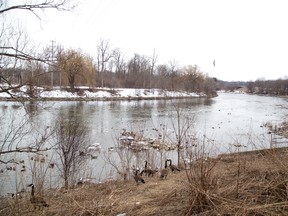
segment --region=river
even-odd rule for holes
[[[195,137],[206,147],[201,146],[201,151],[207,156],[213,156],[222,153],[251,150],[271,147],[271,139],[274,138],[263,125],[268,122],[278,125],[287,117],[288,99],[284,98],[230,93],[219,93],[219,97],[211,98],[197,98],[168,100],[102,101],[80,102],[71,101],[26,103],[26,110],[20,105],[14,102],[0,102],[1,130],[1,138],[3,143],[11,124],[16,125],[23,123],[23,119],[36,124],[32,127],[16,133],[27,134],[22,138],[16,138],[18,146],[24,146],[38,139],[37,132],[51,127],[54,121],[62,115],[76,108],[77,113],[90,129],[90,143],[100,143],[102,148],[96,159],[89,159],[80,175],[84,177],[88,176],[95,181],[99,182],[111,177],[116,178],[115,170],[107,160],[113,158],[117,164],[116,153],[109,152],[108,148],[117,144],[120,133],[124,128],[128,131],[141,132],[144,137],[154,138],[164,134],[163,126],[165,126],[165,135],[169,141],[175,141],[175,129],[172,125],[177,123],[176,113],[181,111],[181,118],[189,119],[190,127],[188,133],[193,134],[193,141]],[[32,154],[11,154],[16,161],[24,160],[26,171],[21,173],[22,164],[15,165],[16,171],[7,170],[8,165],[0,164],[0,195],[4,195],[9,192],[15,192],[16,185],[18,191],[25,188],[31,181],[31,172],[35,169],[35,163],[31,161]],[[145,159],[153,160],[154,165],[159,167],[164,158],[171,158],[176,162],[176,151],[160,152],[149,152],[135,154],[133,157],[137,157],[135,166],[141,166]],[[58,187],[62,182],[57,169],[47,169],[47,163],[38,165],[38,175],[44,175],[46,187]],[[55,168],[59,167],[59,161],[52,152],[46,152],[45,157],[46,161],[55,163]],[[286,141],[281,140],[278,145],[272,144],[276,147],[286,145]],[[196,147],[189,141],[185,141],[188,147]],[[2,155],[1,160],[8,158]]]

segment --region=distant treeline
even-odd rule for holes
[[[79,51],[71,50],[61,50],[55,54],[55,60],[47,66],[46,64],[38,61],[33,61],[27,62],[19,67],[1,68],[0,83],[9,83],[9,85],[21,85],[40,86],[49,88],[54,87],[63,87],[69,86],[70,91],[75,92],[75,86],[87,86],[91,88],[101,87],[114,88],[132,88],[159,89],[175,91],[183,91],[199,93],[204,93],[208,96],[216,96],[216,92],[217,80],[200,71],[198,65],[191,65],[180,67],[174,61],[167,64],[156,65],[156,59],[152,60],[153,58],[136,54],[131,58],[125,61],[119,57],[120,54],[116,55],[115,53],[108,58],[97,58],[96,63],[92,58],[85,55]]]
[[[213,96],[217,95],[217,90],[225,90],[232,91],[241,87],[245,86],[249,93],[276,95],[287,95],[288,81],[280,79],[275,81],[267,80],[258,80],[254,82],[225,82],[209,76],[201,71],[197,65],[180,66],[175,60],[164,64],[157,64],[157,56],[155,52],[150,56],[141,55],[136,53],[128,59],[120,49],[112,49],[108,40],[101,40],[99,45],[96,47],[94,58],[78,50],[70,49],[65,49],[60,46],[47,47],[37,55],[40,57],[34,58],[29,55],[23,59],[16,55],[0,55],[2,64],[0,68],[0,85],[10,87],[0,90],[0,92],[7,91],[14,88],[15,85],[22,86],[20,85],[39,86],[48,88],[57,87],[69,87],[70,91],[75,92],[75,86],[87,86],[91,88],[101,87],[114,88],[130,88],[159,89],[175,91],[183,91],[199,93],[204,93],[208,96]]]
[[[240,87],[246,87],[248,93],[259,94],[263,95],[282,96],[288,95],[288,79],[284,79],[270,80],[258,79],[260,80],[245,82],[232,82],[218,81],[217,86],[218,91],[220,89],[228,91],[234,91],[234,90],[239,88]]]

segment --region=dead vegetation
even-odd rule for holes
[[[20,199],[10,198],[5,200],[7,208],[3,211],[0,214],[11,215],[86,215],[118,215],[118,214],[146,216],[153,215],[288,215],[287,185],[288,181],[287,164],[288,149],[283,148],[276,150],[266,150],[244,153],[237,153],[226,155],[220,155],[217,159],[200,160],[196,161],[185,171],[174,173],[169,173],[167,179],[161,180],[159,174],[152,177],[145,177],[145,184],[141,184],[137,185],[133,179],[125,181],[124,180],[112,181],[100,184],[84,184],[69,190],[51,190],[45,191],[45,200],[49,203],[49,207],[41,210],[35,210],[29,201],[29,193]],[[2,205],[5,201],[1,199]]]

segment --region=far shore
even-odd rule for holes
[[[14,102],[16,101],[20,102],[33,101],[126,101],[155,100],[169,100],[178,99],[207,98],[211,98],[213,97],[201,96],[181,96],[177,97],[173,96],[172,97],[168,96],[165,96],[161,97],[72,97],[58,98],[54,97],[48,98],[26,97],[10,98],[0,97],[0,101]],[[213,96],[216,97],[218,96]]]

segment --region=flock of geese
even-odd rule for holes
[[[134,173],[134,179],[137,184],[141,183],[145,184],[145,180],[143,179],[143,175],[148,177],[152,177],[159,171],[156,169],[152,169],[149,167],[148,166],[148,162],[149,161],[145,160],[145,164],[144,168],[140,173],[140,170],[138,168]],[[31,194],[30,201],[34,207],[34,209],[41,209],[44,207],[49,207],[49,204],[45,201],[43,197],[37,196],[35,196],[35,188],[34,184],[29,184],[28,187],[31,187]],[[172,164],[172,160],[171,159],[167,159],[165,162],[165,166],[164,168],[160,170],[160,179],[166,179],[170,171],[173,173],[180,170],[176,165]],[[168,164],[169,161],[169,166]]]
[[[153,177],[156,172],[158,172],[158,170],[149,168],[148,165],[148,163],[145,159],[145,165],[143,170],[139,173],[139,171],[141,170],[137,169],[134,174],[134,179],[137,184],[141,183],[145,183],[145,181],[143,178],[143,174],[145,174],[145,176],[152,177]],[[171,169],[172,173],[177,172],[175,171],[180,171],[180,170],[176,165],[172,164],[172,160],[171,159],[167,159],[165,162],[165,167],[161,170],[160,171],[160,179],[166,179]],[[169,166],[168,164],[169,161]]]

